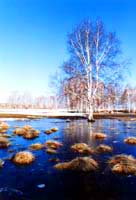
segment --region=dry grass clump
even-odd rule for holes
[[[101,153],[109,153],[113,151],[113,148],[107,145],[102,144],[100,145],[96,148],[96,152]]]
[[[46,141],[45,146],[48,147],[46,148],[57,149],[63,146],[63,144],[57,141],[53,140],[50,140]]]
[[[3,133],[7,132],[7,131],[9,127],[9,125],[5,122],[0,122],[0,133]]]
[[[79,171],[87,172],[94,171],[98,169],[98,164],[94,159],[87,157],[78,157],[68,162],[60,163],[56,164],[54,167],[59,170],[64,170],[66,169],[70,170]]]
[[[124,142],[128,144],[135,145],[136,145],[136,137],[129,137],[125,139],[124,138]]]
[[[31,152],[27,151],[21,151],[17,153],[12,159],[13,162],[17,164],[24,165],[32,163],[35,159],[35,157]]]
[[[46,140],[45,146],[47,147],[46,152],[50,154],[54,154],[58,152],[56,150],[62,146],[63,146],[63,144],[57,141],[53,140],[48,140],[47,142]]]
[[[9,140],[3,137],[0,137],[0,148],[8,148],[6,147],[10,146],[10,144]]]
[[[22,136],[27,139],[31,139],[35,138],[39,136],[39,131],[34,129],[33,128],[33,127],[29,125],[26,125],[21,128],[17,128],[12,132],[17,135]]]
[[[87,154],[85,153],[89,154],[94,152],[93,149],[86,144],[84,143],[77,143],[71,146],[71,148],[72,150],[79,153],[82,153]]]
[[[33,127],[29,125],[24,125],[23,128],[25,131],[29,131],[29,130],[33,129]]]
[[[54,132],[58,131],[58,128],[56,127],[54,127],[50,129],[52,130],[50,131]]]
[[[45,130],[44,133],[46,133],[48,135],[52,134],[54,132],[58,131],[58,128],[54,127],[54,128],[49,129],[51,130]]]
[[[17,128],[12,132],[16,135],[23,136],[24,135],[26,131],[22,128]]]
[[[9,138],[13,137],[12,136],[8,134],[4,133],[0,133],[0,137]]]
[[[51,148],[47,148],[46,151],[48,154],[56,154],[58,152],[56,150]]]
[[[31,129],[26,132],[25,133],[23,136],[25,139],[33,139],[39,136],[39,131],[34,129]]]
[[[112,171],[113,172],[119,174],[128,175],[132,174],[130,175],[136,175],[136,160],[133,156],[129,155],[125,155],[121,154],[122,155],[113,156],[108,162],[110,167]]]
[[[102,133],[94,133],[95,140],[96,139],[104,139],[108,136],[106,134]]]
[[[41,150],[44,146],[44,145],[40,143],[37,143],[30,145],[30,149],[35,150]]]
[[[54,132],[50,130],[45,130],[44,133],[47,133],[45,134],[49,135]]]

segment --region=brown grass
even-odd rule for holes
[[[9,134],[4,133],[0,133],[0,137],[9,138],[13,137]]]
[[[51,148],[47,148],[46,151],[48,154],[56,154],[58,152],[56,150]]]
[[[58,128],[56,127],[54,127],[50,129],[52,130],[50,131],[54,132],[58,131]]]
[[[104,139],[108,136],[106,134],[102,133],[94,133],[95,140],[96,139]]]
[[[48,148],[57,149],[63,146],[63,144],[57,141],[53,140],[48,140],[47,142],[46,140],[45,146]]]
[[[22,136],[27,132],[22,128],[17,128],[12,132],[16,135]]]
[[[68,162],[60,163],[56,164],[54,167],[59,170],[64,170],[66,169],[70,170],[79,171],[87,172],[94,171],[98,169],[98,164],[94,159],[87,157],[78,157]]]
[[[9,127],[9,125],[5,122],[0,122],[0,133],[3,133],[7,132],[7,131]]]
[[[96,148],[96,152],[101,153],[109,153],[113,151],[113,148],[107,145],[102,144],[100,145]]]
[[[34,129],[33,128],[33,127],[29,125],[26,125],[21,128],[17,128],[12,132],[17,135],[22,136],[26,139],[31,139],[35,138],[39,136],[39,131]]]
[[[59,130],[57,129],[59,128],[54,127],[54,128],[49,129],[51,130],[45,130],[44,133],[48,135],[49,135]]]
[[[25,131],[29,131],[29,130],[33,129],[33,127],[29,125],[24,125],[23,128]]]
[[[9,140],[3,137],[0,137],[0,148],[8,148],[6,147],[10,146],[10,144]]]
[[[124,138],[124,142],[128,144],[135,145],[136,145],[136,137],[129,137],[125,139]]]
[[[121,154],[122,155],[113,156],[108,162],[110,167],[112,171],[113,172],[119,174],[127,175],[131,174],[132,175],[136,175],[136,160],[133,156],[129,155],[125,155]]]
[[[33,139],[39,136],[39,131],[34,129],[31,129],[26,132],[25,133],[23,136],[25,139]]]
[[[37,143],[30,145],[30,149],[35,150],[41,150],[44,146],[44,145],[40,143]]]
[[[45,134],[49,135],[54,132],[50,130],[45,130],[44,132]]]
[[[86,144],[84,143],[77,143],[73,145],[72,144],[71,149],[75,152],[86,154],[89,154],[94,152],[94,150]]]
[[[14,156],[12,160],[13,160],[13,162],[17,164],[24,165],[32,163],[35,159],[35,157],[31,152],[27,151],[21,151],[19,152]]]

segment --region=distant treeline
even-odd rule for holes
[[[32,98],[30,94],[26,94],[20,95],[18,92],[11,94],[6,103],[0,103],[0,108],[27,109],[67,109],[68,111],[85,112],[86,112],[87,108],[87,104],[85,100],[84,102],[85,97],[82,92],[83,83],[81,83],[81,89],[79,84],[77,89],[77,87],[74,88],[74,84],[72,81],[72,86],[70,82],[65,85],[63,83],[63,89],[61,89],[59,94],[58,95],[46,96],[40,96],[36,98]],[[102,111],[114,112],[118,111],[123,112],[136,112],[136,88],[134,88],[127,86],[123,89],[122,89],[116,85],[117,86],[110,85],[106,88],[101,83],[101,87],[99,89],[99,95],[95,102],[94,109],[95,112],[104,112]],[[72,90],[74,93],[68,92]],[[74,95],[75,92],[78,95]],[[77,84],[77,81],[74,82]]]

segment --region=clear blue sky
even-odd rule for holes
[[[26,91],[30,92],[34,95],[46,94],[46,92],[50,92],[50,88],[48,86],[49,76],[54,73],[67,57],[67,33],[71,31],[75,25],[79,23],[83,19],[88,17],[94,20],[98,17],[101,17],[109,31],[116,31],[118,36],[122,42],[122,48],[124,53],[124,57],[133,59],[131,68],[132,74],[130,78],[130,82],[136,85],[136,42],[136,0],[0,0],[0,75],[0,97],[4,96],[15,90],[22,91]]]

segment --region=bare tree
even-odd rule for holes
[[[12,108],[28,108],[32,107],[32,98],[29,92],[25,92],[22,94],[17,91],[13,91],[10,96],[9,96],[7,101],[8,105]]]
[[[37,108],[44,109],[45,108],[46,100],[45,96],[41,95],[43,96],[39,96],[35,98],[35,102],[34,103]]]
[[[19,92],[17,91],[13,91],[10,95],[7,100],[7,102],[10,106],[10,107],[14,108],[18,108],[20,103],[20,99],[21,97]]]
[[[68,35],[68,48],[70,55],[70,59],[64,63],[62,67],[66,75],[67,80],[81,76],[86,83],[86,98],[84,100],[87,104],[88,121],[94,121],[93,116],[95,105],[96,100],[99,96],[99,88],[101,87],[101,83],[104,83],[105,87],[110,83],[116,82],[119,77],[121,77],[122,64],[119,57],[120,53],[121,53],[120,48],[120,43],[117,38],[115,33],[109,32],[106,31],[102,21],[100,20],[95,21],[94,23],[88,20],[85,20],[78,25],[72,33]]]
[[[127,85],[124,89],[124,90],[121,97],[121,102],[124,108],[124,110],[128,111],[129,113],[132,112],[136,112],[136,90],[135,86],[133,89],[130,85]]]
[[[86,99],[86,84],[82,78],[83,77],[79,76],[77,77],[73,77],[70,79],[66,80],[63,84],[62,89],[64,97],[65,96],[69,99],[69,103],[70,109],[76,109],[78,111],[83,111],[83,99]]]

